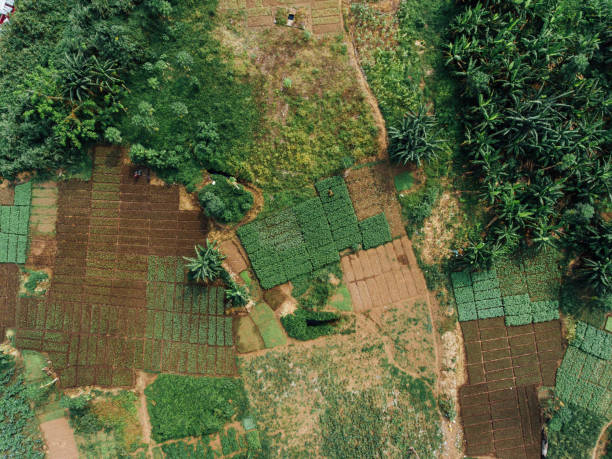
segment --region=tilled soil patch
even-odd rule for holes
[[[392,305],[400,305],[426,294],[427,290],[425,281],[415,259],[410,240],[406,236],[381,246],[341,257],[341,264],[345,282],[351,294],[355,312],[361,312],[378,307]]]
[[[63,387],[87,385],[114,386],[130,386],[134,384],[135,369],[193,374],[236,374],[232,342],[222,339],[228,333],[221,319],[210,322],[210,310],[195,311],[184,305],[182,294],[187,287],[184,281],[175,279],[168,282],[163,294],[172,296],[166,303],[170,310],[153,311],[147,303],[152,299],[148,286],[155,284],[150,273],[150,259],[155,256],[168,257],[174,260],[193,253],[194,244],[205,242],[202,218],[197,211],[179,211],[179,189],[175,186],[152,186],[144,176],[135,180],[130,169],[122,160],[118,149],[98,148],[95,153],[93,181],[87,182],[73,180],[59,184],[56,233],[57,254],[53,268],[54,276],[47,296],[40,298],[20,298],[16,307],[18,347],[48,352]],[[215,303],[214,317],[224,311]],[[206,334],[199,330],[200,323],[206,325]],[[208,331],[209,322],[215,324],[214,330]],[[15,305],[6,306],[15,313]]]

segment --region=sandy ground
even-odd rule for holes
[[[72,429],[69,424],[67,418],[64,417],[50,421],[44,422],[40,426],[47,448],[47,457],[50,459],[75,459],[79,457],[77,446]]]

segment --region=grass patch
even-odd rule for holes
[[[266,348],[271,348],[277,346],[286,345],[287,339],[280,326],[271,308],[266,303],[257,303],[251,312],[250,316],[257,327],[258,328]]]
[[[605,326],[605,330],[611,333],[612,333],[612,316],[608,316],[606,320]]]
[[[165,374],[161,374],[154,383],[145,389],[149,414],[151,419],[153,439],[159,442],[191,436],[197,436],[219,432],[225,424],[235,417],[239,417],[246,413],[248,402],[241,380],[231,378],[212,378],[204,377],[198,378]]]
[[[337,310],[345,312],[349,312],[353,310],[351,297],[347,287],[345,284],[341,284],[337,289],[335,294],[330,298],[329,305]]]
[[[377,130],[370,109],[358,83],[341,38],[329,36],[315,37],[305,31],[283,28],[275,28],[259,32],[236,27],[236,23],[227,18],[227,30],[221,31],[224,43],[232,47],[236,56],[235,67],[244,70],[258,95],[258,103],[264,111],[262,123],[252,144],[244,148],[246,159],[243,164],[253,181],[274,198],[274,204],[305,194],[304,190],[311,189],[312,182],[341,170],[345,158],[357,160],[377,153]],[[324,75],[325,85],[320,84]]]
[[[270,447],[277,457],[379,457],[382,451],[408,451],[412,446],[420,457],[438,457],[442,438],[438,421],[437,402],[427,383],[403,374],[386,364],[382,341],[376,336],[351,336],[339,342],[328,340],[319,342],[312,346],[274,350],[263,355],[238,359],[240,371],[250,396],[252,406]],[[363,352],[365,340],[371,346]],[[394,408],[390,411],[389,404],[392,399]]]
[[[412,172],[406,171],[399,174],[394,177],[394,182],[395,188],[398,193],[400,192],[409,190],[415,184],[416,180]]]

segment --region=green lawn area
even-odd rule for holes
[[[265,344],[266,348],[270,348],[285,345],[287,341],[287,339],[280,324],[277,320],[273,311],[266,303],[258,303],[252,310],[250,315],[260,332]]]
[[[415,179],[412,172],[408,171],[403,172],[394,177],[394,182],[397,192],[405,191],[410,189],[415,183]]]
[[[353,311],[351,297],[347,287],[343,284],[341,284],[336,291],[336,292],[332,297],[330,301],[330,306],[340,311]]]

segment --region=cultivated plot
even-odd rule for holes
[[[296,25],[301,24],[307,29],[312,30],[315,34],[334,33],[342,32],[340,3],[335,0],[305,0],[293,5],[277,0],[267,0],[263,1],[251,0],[220,0],[218,9],[225,10],[239,10],[245,13],[246,25],[250,28],[259,29],[274,26],[277,13],[279,14],[280,25],[284,25],[288,18],[288,6],[295,6],[294,10],[297,14]]]
[[[122,161],[120,150],[97,148],[91,182],[70,181],[59,184],[57,231],[57,251],[52,282],[48,295],[42,298],[20,298],[17,305],[18,347],[48,352],[64,387],[79,385],[130,386],[134,380],[134,369],[141,369],[199,374],[234,374],[233,349],[224,319],[217,321],[218,310],[211,314],[208,309],[209,297],[214,295],[214,305],[224,301],[222,293],[194,286],[198,293],[184,291],[193,288],[182,278],[163,279],[157,276],[159,267],[172,263],[178,268],[177,256],[192,254],[194,244],[204,242],[199,212],[179,211],[179,187],[151,186],[144,177],[135,181]],[[193,296],[208,298],[194,309]],[[163,314],[163,326],[156,322]],[[183,299],[191,293],[190,303]],[[207,335],[204,343],[199,334]],[[205,325],[206,333],[199,331]]]
[[[19,282],[19,268],[13,264],[0,264],[0,341],[4,341],[7,328],[11,328],[15,326],[15,308],[17,293]]]
[[[375,248],[358,252],[354,254],[346,255],[341,258],[341,266],[343,273],[343,278],[351,294],[355,312],[366,311],[373,308],[390,305],[401,306],[408,301],[426,295],[427,290],[425,281],[415,259],[410,240],[406,236]]]

